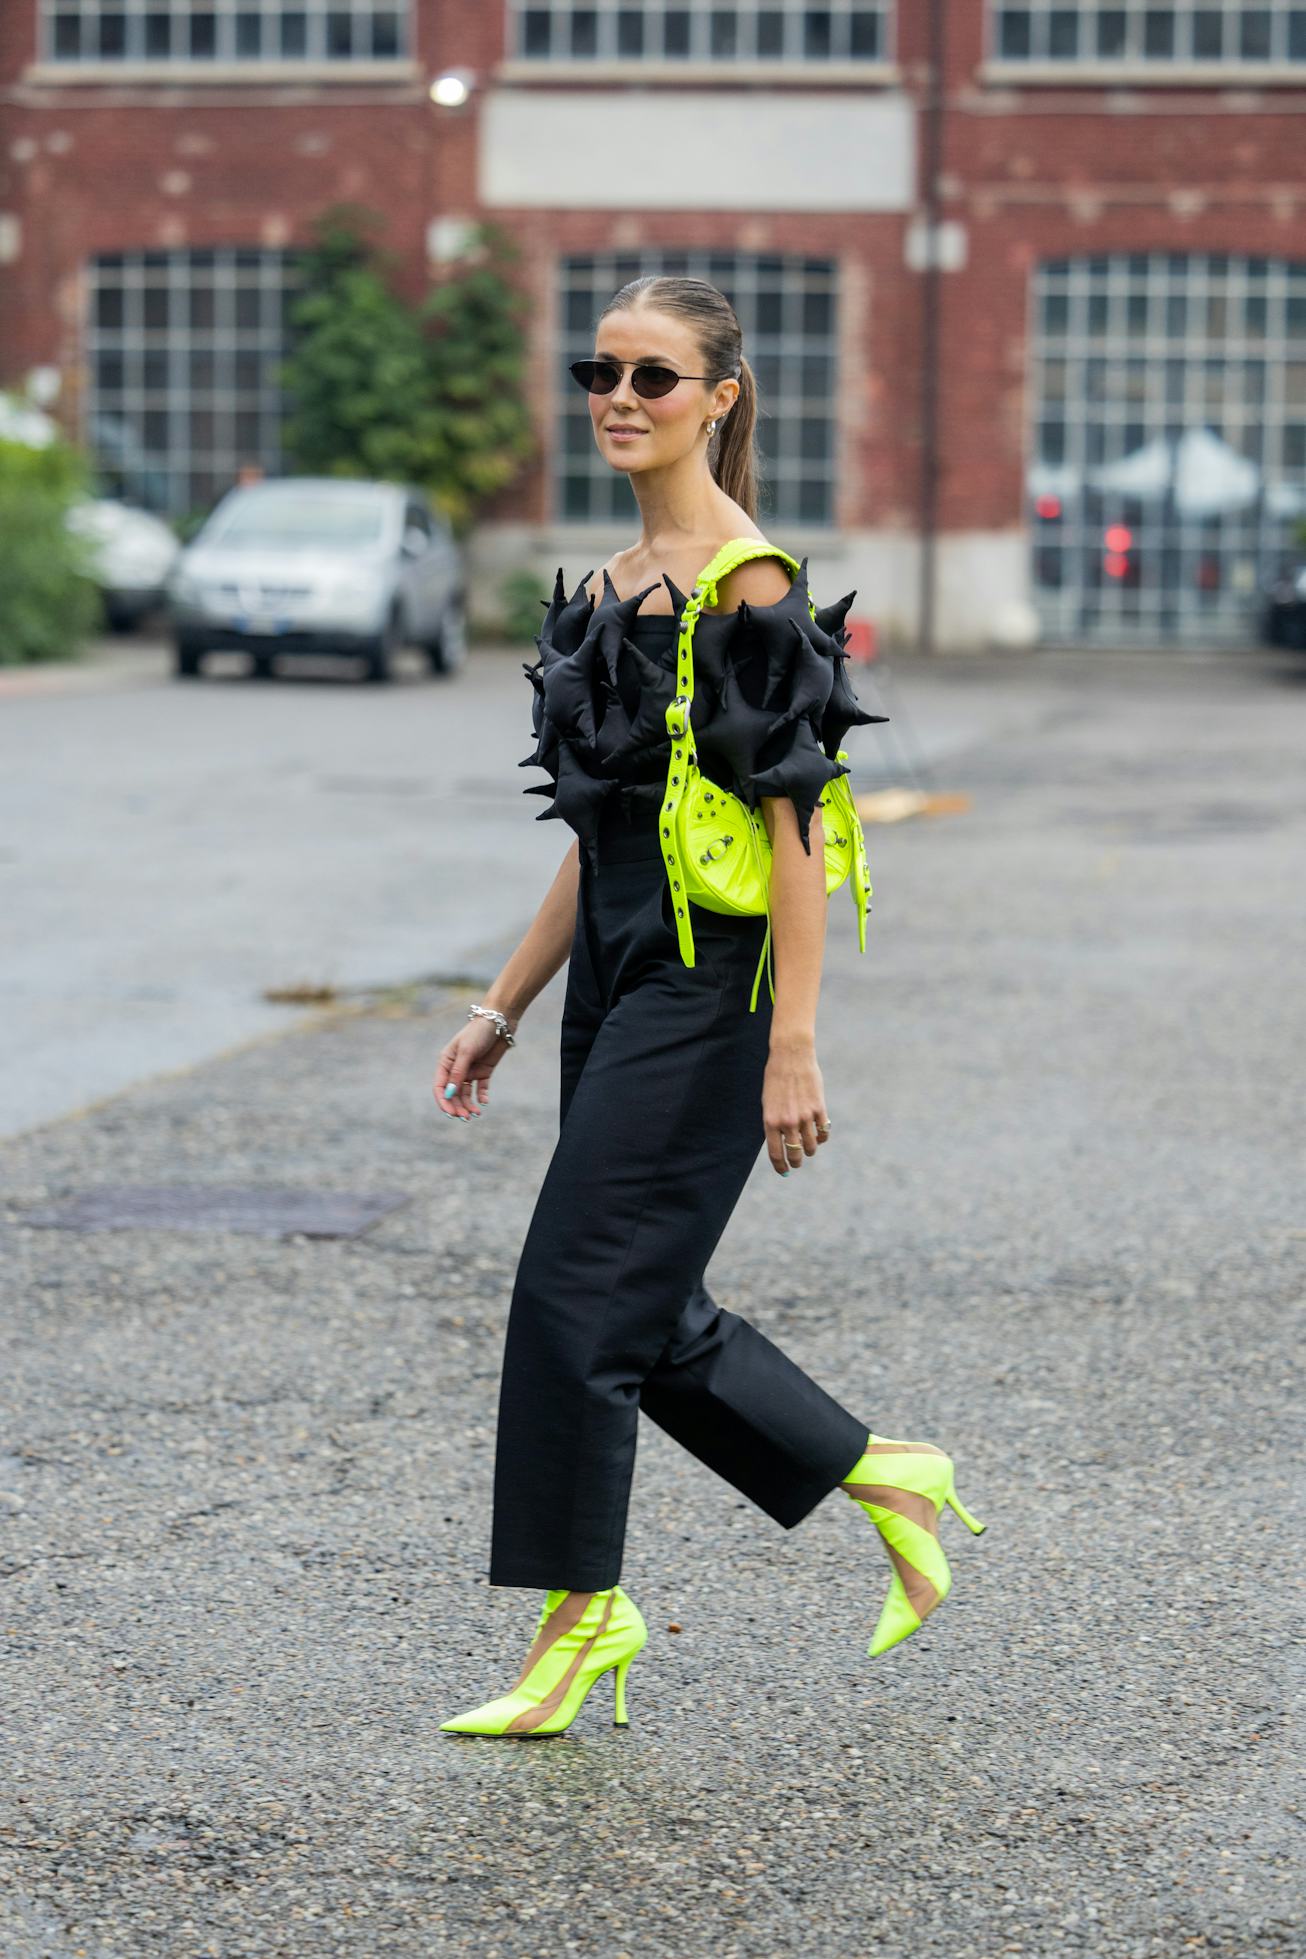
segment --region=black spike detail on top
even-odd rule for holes
[[[762,796],[787,796],[793,802],[804,847],[810,852],[810,815],[829,781],[849,771],[836,757],[850,728],[888,720],[861,708],[848,677],[844,622],[856,592],[811,614],[805,557],[787,595],[769,607],[743,604],[735,612],[700,614],[694,633],[694,699],[691,718],[703,773],[756,809]],[[672,749],[663,716],[675,692],[675,668],[652,659],[629,637],[641,605],[655,584],[621,601],[605,569],[603,597],[596,604],[588,594],[588,573],[568,599],[560,567],[537,642],[539,659],[523,668],[531,682],[535,750],[518,765],[543,767],[550,779],[523,792],[551,798],[538,819],[562,818],[575,830],[596,870],[599,810],[614,795],[631,815],[643,810],[653,822]],[[673,610],[672,656],[687,597],[663,574]]]

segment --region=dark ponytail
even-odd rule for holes
[[[709,439],[708,462],[714,481],[756,522],[761,473],[755,438],[758,401],[755,377],[742,352],[742,332],[733,307],[727,297],[709,282],[675,275],[646,275],[624,284],[602,311],[596,326],[611,313],[643,305],[686,319],[694,328],[701,351],[701,372],[713,379],[738,378],[740,385],[738,397]]]
[[[740,505],[751,520],[756,521],[760,471],[755,439],[757,388],[752,369],[741,354],[739,361],[740,393],[734,405],[709,442],[708,457],[713,476],[728,496]]]

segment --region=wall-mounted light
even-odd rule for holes
[[[473,72],[461,69],[445,70],[433,79],[429,91],[430,98],[437,107],[454,109],[465,107],[470,98],[475,84],[475,76]]]

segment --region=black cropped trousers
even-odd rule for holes
[[[619,1582],[640,1410],[783,1527],[793,1528],[852,1470],[869,1431],[753,1325],[713,1301],[703,1274],[765,1140],[760,1107],[772,1008],[764,975],[755,1013],[747,1007],[766,922],[694,909],[695,968],[682,964],[656,830],[621,814],[614,797],[603,809],[596,874],[582,850],[576,924],[567,979],[561,1042],[561,1128],[520,1254],[506,1329],[497,1426],[490,1584],[599,1591]]]

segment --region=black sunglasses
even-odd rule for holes
[[[669,368],[658,365],[587,359],[570,364],[569,371],[580,386],[592,394],[603,395],[610,394],[619,382],[621,370],[626,365],[633,365],[632,385],[636,394],[642,398],[659,398],[668,395],[682,379],[705,381],[739,377],[729,376],[698,377],[681,375]]]

